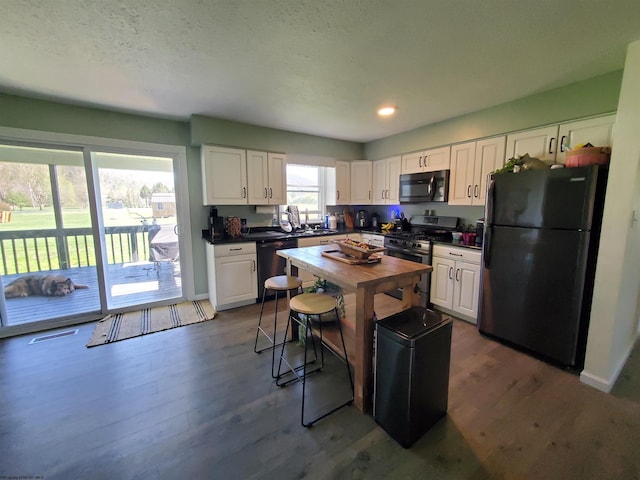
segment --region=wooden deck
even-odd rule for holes
[[[136,305],[143,305],[171,298],[179,298],[182,294],[182,288],[179,262],[138,262],[110,265],[108,273],[111,293],[108,309],[112,311]],[[6,299],[8,321],[5,326],[9,326],[52,319],[102,312],[100,301],[96,267],[82,267],[71,269],[37,273],[42,275],[53,274],[71,278],[77,284],[89,285],[89,289],[79,289],[64,297],[46,297],[38,296]],[[8,275],[3,277],[4,286],[24,275]]]

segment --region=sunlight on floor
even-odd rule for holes
[[[159,288],[159,283],[156,279],[155,281],[141,282],[113,285],[111,289],[111,295],[115,297],[118,296],[147,292],[157,291]]]

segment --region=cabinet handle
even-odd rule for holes
[[[419,167],[422,167],[422,158],[424,157],[420,156],[419,159]]]
[[[341,191],[337,190],[337,198],[339,201],[340,197],[340,192]]]
[[[229,251],[241,251],[244,249],[241,247],[237,248],[230,248]]]
[[[389,196],[389,191],[388,189],[384,191],[386,192],[385,194],[385,198],[387,199],[391,198]]]
[[[459,281],[459,275],[460,269],[456,269],[456,275],[455,277],[456,281]]]
[[[548,153],[551,154],[553,153],[552,148],[552,144],[555,138],[556,137],[551,137],[549,143],[549,148]]]
[[[242,187],[242,198],[246,198],[246,187]]]
[[[271,187],[269,189],[269,198],[273,198],[273,191]]]
[[[267,187],[265,187],[264,190],[264,198],[267,198],[268,194],[267,196]]]
[[[564,143],[566,136],[567,135],[563,135],[561,138],[560,143],[560,152],[564,152]]]
[[[471,185],[468,185],[467,193],[467,197],[470,198],[471,198]]]
[[[453,267],[450,267],[449,272],[449,279],[453,279]]]
[[[463,254],[453,253],[454,252],[449,252],[448,251],[449,255],[454,256],[463,257]]]
[[[476,184],[474,187],[474,196],[475,198],[479,198],[479,185]]]
[[[256,271],[256,260],[252,260],[253,268],[252,272],[253,271]]]
[[[371,192],[372,194],[371,189],[368,193],[368,199],[371,200]]]

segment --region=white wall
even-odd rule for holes
[[[640,94],[640,41],[636,41],[628,47],[616,119],[613,146],[597,267],[591,318],[584,369],[581,375],[581,381],[604,391],[610,391],[627,359],[638,334],[638,296],[640,292],[640,222],[634,219],[640,216]]]

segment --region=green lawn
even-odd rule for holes
[[[11,215],[11,219],[9,223],[0,223],[0,231],[25,230],[50,229],[55,228],[55,220],[53,209],[49,207],[41,210],[37,208],[25,208],[22,210],[14,210]],[[131,226],[140,225],[143,219],[148,219],[149,224],[152,221],[151,208],[140,208],[138,209],[106,209],[103,214],[105,226]],[[91,227],[90,217],[90,213],[88,209],[65,209],[63,212],[63,223],[66,228],[74,228]],[[175,218],[170,219],[161,219],[159,223],[175,223]]]
[[[3,240],[0,255],[0,274],[8,274],[61,269],[56,242],[54,238],[37,238],[17,241]],[[55,219],[52,208],[39,209],[35,208],[24,208],[26,209],[13,211],[10,222],[0,224],[0,232],[55,229]],[[93,236],[68,237],[69,267],[94,266],[96,263]],[[107,209],[103,211],[105,226],[140,226],[145,218],[151,225],[151,208],[145,209]],[[130,262],[133,248],[131,236],[114,234],[108,236],[107,243],[108,264]],[[63,213],[63,224],[65,228],[91,228],[89,209],[65,209]],[[140,232],[135,235],[139,250],[146,247],[146,234]],[[158,220],[163,224],[176,224],[175,217]]]

